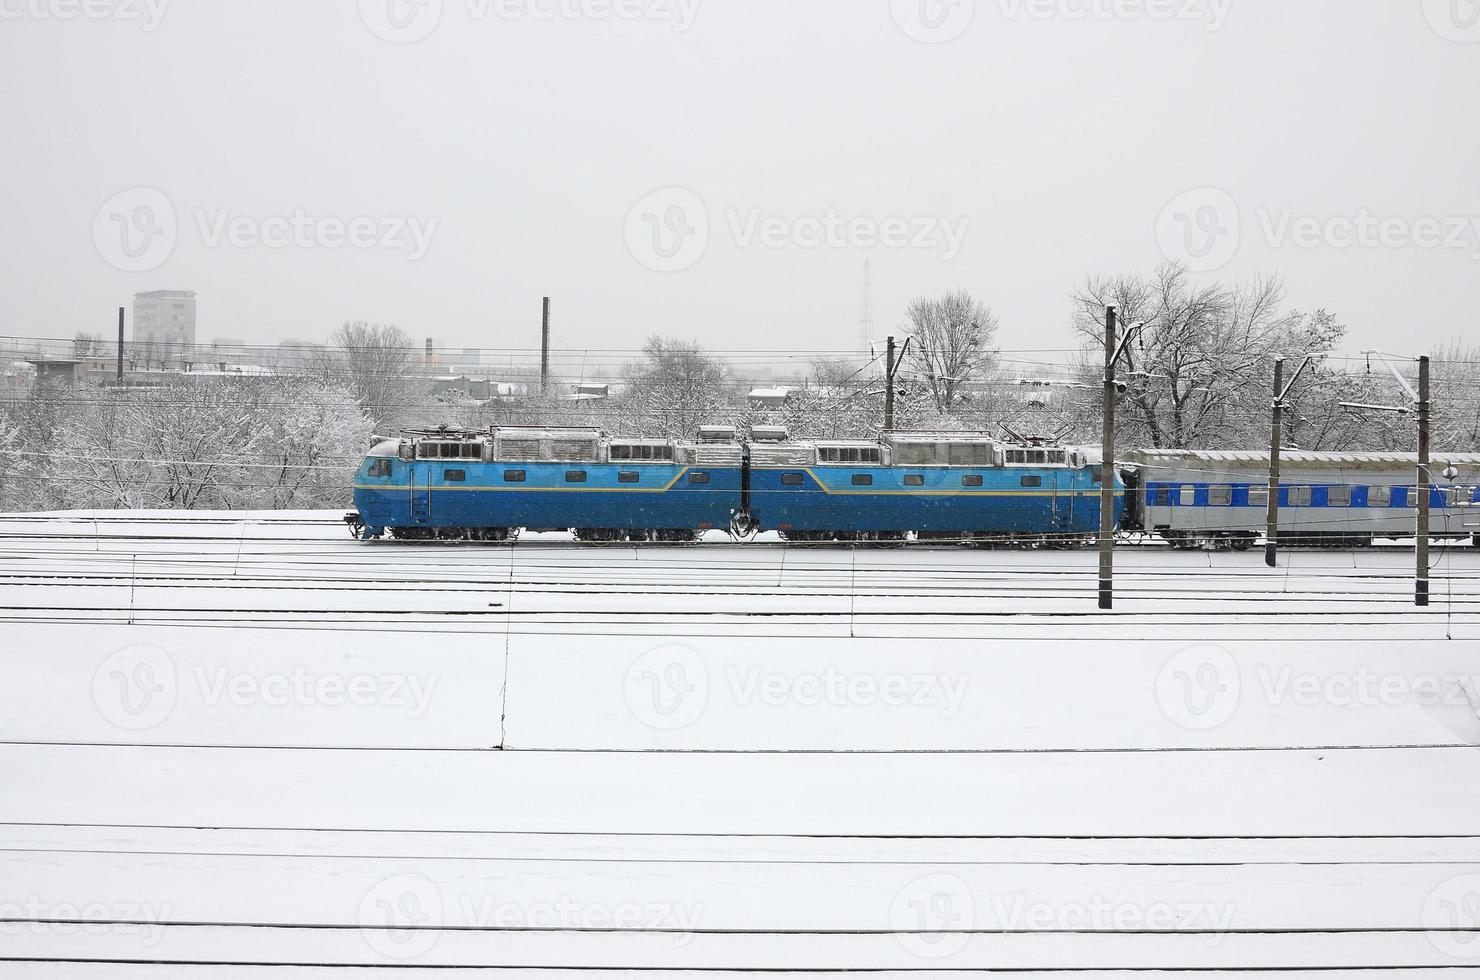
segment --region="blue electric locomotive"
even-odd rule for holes
[[[689,541],[710,528],[729,528],[737,515],[741,495],[743,450],[732,430],[709,430],[697,444],[662,440],[609,439],[598,429],[507,427],[481,433],[438,431],[378,443],[357,472],[352,523],[360,537],[377,538],[388,529],[395,538],[417,540],[434,538],[506,541],[516,530],[574,530],[579,539],[593,541],[647,540]]]
[[[775,530],[788,540],[902,540],[912,532],[919,538],[1019,541],[1029,539],[1066,547],[1097,533],[1100,517],[1100,471],[1080,453],[1061,447],[1003,445],[982,434],[913,432],[888,433],[878,442],[848,441],[788,442],[780,430],[754,430],[748,453],[749,515],[761,530]],[[1123,486],[1116,480],[1117,524],[1124,506]]]

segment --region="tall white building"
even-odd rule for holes
[[[137,343],[153,343],[166,346],[172,355],[181,356],[187,354],[196,342],[196,295],[194,291],[172,290],[158,290],[139,293],[134,296],[133,340]]]

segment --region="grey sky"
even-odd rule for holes
[[[1480,24],[1472,0],[994,0],[568,0],[382,0],[214,2],[151,0],[0,0],[9,232],[1,239],[3,334],[58,336],[109,328],[114,308],[145,288],[197,289],[201,338],[321,338],[346,318],[385,321],[453,346],[521,347],[537,342],[540,295],[555,296],[557,335],[566,347],[635,347],[651,331],[693,337],[718,348],[853,350],[857,343],[863,262],[872,259],[879,335],[896,325],[910,296],[966,286],[998,310],[1006,348],[1067,348],[1070,290],[1088,274],[1151,270],[1168,248],[1223,277],[1280,272],[1294,307],[1333,309],[1353,328],[1350,346],[1411,347],[1471,332],[1480,296],[1480,136],[1472,105],[1480,82]]]

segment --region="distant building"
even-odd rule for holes
[[[787,387],[764,387],[752,389],[749,393],[748,399],[752,407],[764,408],[785,406],[791,389]]]
[[[134,296],[133,321],[133,340],[137,343],[160,345],[167,348],[175,357],[184,357],[196,343],[196,295],[194,291],[172,290],[158,290],[139,293]]]

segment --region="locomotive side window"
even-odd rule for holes
[[[565,475],[565,479],[567,483],[586,483],[588,479],[588,475],[586,471],[572,470],[574,471],[567,471]]]
[[[873,476],[870,474],[854,474],[852,477],[852,485],[857,486],[871,486],[873,483]]]
[[[784,473],[782,476],[782,484],[785,486],[801,486],[804,482],[803,474],[797,473]]]
[[[1370,486],[1367,491],[1367,505],[1370,507],[1386,507],[1390,505],[1391,499],[1391,488],[1386,486]]]
[[[1038,488],[1042,486],[1042,477],[1038,475],[1025,475],[1020,478],[1020,486],[1027,488]]]
[[[688,478],[688,482],[692,485],[707,485],[710,481],[710,474],[707,472],[691,472]]]
[[[1327,505],[1334,507],[1350,507],[1352,499],[1352,488],[1348,485],[1336,485],[1328,488]]]
[[[444,481],[449,483],[458,482],[466,482],[466,471],[461,469],[448,469],[444,471]]]
[[[373,477],[388,477],[392,475],[392,465],[390,459],[380,459],[373,462],[369,468],[368,472],[368,476]]]
[[[1313,497],[1312,488],[1308,486],[1293,486],[1289,488],[1288,499],[1288,506],[1295,507],[1306,507],[1311,506]]]
[[[906,475],[903,480],[904,486],[921,487],[924,485],[924,475]]]
[[[1210,488],[1209,493],[1209,506],[1232,506],[1232,501],[1233,491],[1231,486],[1215,486]]]
[[[504,473],[504,481],[511,483],[522,483],[526,482],[526,471],[522,470],[506,470]]]
[[[962,477],[962,487],[974,488],[982,487],[985,481],[981,475],[966,475]]]
[[[640,473],[633,471],[623,471],[618,474],[619,483],[628,484],[635,484],[640,482]]]

